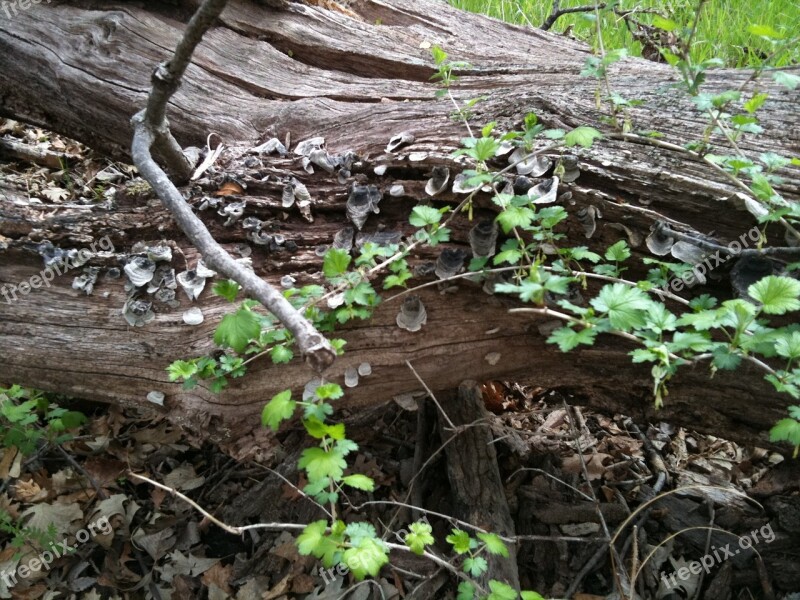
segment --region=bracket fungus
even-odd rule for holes
[[[413,143],[416,139],[415,135],[408,131],[404,131],[390,138],[385,150],[388,153],[392,153],[400,149]]]
[[[378,205],[381,199],[381,192],[375,185],[353,185],[351,192],[346,203],[346,213],[348,217],[358,230],[361,230],[371,212],[376,214],[380,212]]]
[[[528,191],[527,195],[532,198],[532,204],[548,204],[553,203],[557,200],[559,178],[554,176],[554,177],[543,180]]]
[[[135,287],[141,287],[147,284],[153,279],[156,266],[155,262],[144,256],[134,256],[125,264],[124,269],[130,283]]]
[[[475,225],[469,232],[469,241],[473,256],[476,258],[487,258],[495,255],[495,247],[499,231],[497,224],[494,220],[482,220]]]
[[[123,315],[130,326],[142,326],[153,320],[155,316],[152,310],[152,302],[133,298],[129,298],[126,302],[123,308]]]
[[[446,279],[451,277],[460,273],[463,267],[463,263],[467,253],[462,249],[444,248],[438,257],[435,266],[435,274],[440,279]]]
[[[521,148],[517,148],[514,152],[512,152],[508,159],[509,164],[516,163],[515,168],[519,175],[529,175],[532,177],[541,177],[553,166],[553,162],[548,158],[540,155],[532,156],[526,156],[530,153]]]
[[[419,331],[423,325],[427,323],[427,314],[423,303],[418,295],[409,295],[404,300],[400,310],[396,318],[396,324],[402,329],[412,332]]]
[[[201,309],[197,307],[192,307],[185,311],[182,316],[183,321],[188,325],[194,326],[201,324],[204,320],[204,316]]]
[[[425,192],[430,196],[435,196],[442,192],[446,187],[450,177],[450,171],[448,167],[444,166],[436,166],[432,168],[431,176],[426,183]]]
[[[586,238],[591,238],[594,234],[596,230],[596,219],[601,218],[601,213],[595,206],[591,205],[589,207],[584,207],[577,211],[576,216],[578,220],[581,224],[584,230]]]

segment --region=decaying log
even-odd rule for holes
[[[470,122],[477,127],[494,119],[499,129],[518,128],[526,112],[534,112],[549,127],[592,125],[607,131],[595,102],[595,80],[578,76],[589,48],[558,36],[460,12],[434,0],[365,0],[354,3],[361,20],[297,2],[278,12],[248,0],[235,0],[201,44],[167,115],[179,143],[202,145],[213,131],[235,148],[246,148],[273,136],[295,142],[321,134],[332,152],[354,151],[364,160],[361,175],[386,191],[391,183],[403,183],[405,196],[386,199],[366,227],[411,233],[407,214],[423,196],[425,176],[436,163],[458,167],[447,156],[465,134],[464,125],[451,119],[452,104],[435,99],[429,46],[439,44],[456,60],[470,62],[452,91],[457,101],[481,97]],[[211,333],[227,307],[207,290],[199,299],[206,321],[191,329],[180,318],[190,303],[183,297],[179,309],[160,308],[154,321],[142,328],[130,328],[119,313],[126,299],[122,283],[101,276],[92,296],[79,295],[66,275],[9,303],[0,297],[0,379],[94,399],[142,406],[149,391],[164,391],[168,413],[185,423],[247,448],[264,402],[283,388],[299,391],[312,375],[299,361],[277,368],[256,360],[247,376],[217,396],[202,386],[189,391],[167,381],[165,368],[171,361],[212,352]],[[653,417],[648,369],[630,365],[627,342],[602,338],[594,347],[564,355],[545,343],[536,322],[506,312],[513,303],[462,281],[454,294],[443,295],[433,286],[420,291],[429,319],[422,332],[408,333],[395,327],[399,299],[383,302],[371,320],[346,327],[347,353],[328,373],[339,382],[346,367],[370,361],[374,373],[348,392],[346,401],[353,409],[421,388],[405,364],[407,358],[433,390],[456,387],[465,374],[478,379],[519,378],[571,392],[576,399],[641,418]],[[0,114],[52,128],[117,156],[127,156],[131,138],[130,117],[144,105],[153,66],[170,56],[194,4],[148,6],[96,2],[40,3],[0,23]],[[573,195],[566,232],[570,242],[602,250],[625,235],[613,224],[628,227],[637,259],[649,254],[641,241],[656,219],[712,236],[722,244],[738,239],[754,225],[753,217],[727,201],[737,190],[706,165],[664,148],[627,142],[610,135],[579,155],[582,177],[567,187]],[[0,285],[25,282],[42,271],[42,260],[30,247],[46,239],[63,248],[82,248],[108,235],[116,254],[94,259],[102,267],[118,266],[135,241],[172,240],[192,267],[198,258],[156,199],[120,192],[115,206],[27,204],[24,190],[8,190],[0,200]],[[244,169],[236,151],[224,155],[205,184],[185,191],[195,207],[230,174],[246,182],[247,214],[274,221],[278,231],[297,244],[297,253],[254,252],[255,273],[276,284],[289,273],[301,283],[320,282],[321,259],[313,251],[343,226],[347,188],[325,173],[306,174],[293,158],[258,157],[259,166]],[[705,367],[679,372],[660,417],[758,444],[788,405],[751,367],[709,380]],[[629,111],[636,129],[656,129],[677,146],[700,136],[702,124],[691,103],[670,88],[677,78],[667,66],[627,58],[610,69],[611,86],[644,103]],[[771,97],[759,114],[765,134],[745,137],[739,145],[748,154],[770,151],[789,156],[800,146],[799,90],[788,91],[765,79],[757,85]],[[281,209],[278,176],[300,177],[315,198],[313,223]],[[243,231],[210,212],[200,216],[228,250],[245,240]],[[416,142],[406,150],[426,154],[418,161],[383,154],[388,138],[404,129],[415,132]],[[743,85],[750,73],[712,70],[706,84],[710,92]],[[603,214],[596,235],[587,241],[574,213],[591,203]],[[797,198],[800,180],[797,168],[786,168],[780,192]],[[703,291],[728,296],[725,266]],[[468,221],[456,218],[452,245],[467,246]],[[492,216],[487,197],[477,200],[477,214]],[[432,260],[434,254],[425,249],[411,258],[416,263]],[[782,240],[782,230],[769,228],[770,239]],[[372,171],[378,163],[388,165],[384,177]],[[485,358],[496,351],[502,356],[495,364]],[[457,201],[452,194],[436,202]]]

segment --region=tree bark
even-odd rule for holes
[[[233,150],[221,158],[218,173],[186,192],[193,206],[217,189],[226,173],[246,183],[247,215],[274,221],[280,232],[298,245],[297,253],[253,253],[256,273],[274,284],[290,273],[301,283],[321,282],[321,260],[313,251],[343,226],[347,188],[322,171],[309,176],[293,158],[264,157],[256,168],[241,169],[241,150],[273,136],[297,141],[323,135],[331,152],[355,151],[363,160],[362,175],[386,192],[393,182],[404,185],[404,197],[385,199],[365,230],[381,227],[410,236],[409,211],[424,195],[425,174],[436,164],[453,164],[448,156],[465,134],[464,124],[451,119],[452,103],[436,99],[430,45],[439,43],[453,59],[468,62],[452,92],[457,101],[485,96],[473,109],[473,129],[494,120],[502,130],[518,128],[526,112],[535,112],[548,127],[594,126],[608,132],[594,98],[597,81],[578,75],[590,49],[554,34],[521,28],[455,10],[434,0],[363,0],[353,7],[362,20],[297,2],[275,11],[248,0],[233,1],[199,47],[167,114],[174,134],[182,145],[203,145],[209,133],[217,133]],[[642,418],[667,419],[755,443],[765,443],[765,430],[784,415],[790,400],[777,394],[752,367],[710,380],[706,368],[683,369],[671,383],[665,410],[655,413],[650,398],[649,369],[629,364],[630,343],[606,336],[591,348],[563,355],[537,332],[539,321],[506,312],[515,303],[462,282],[454,294],[440,294],[434,286],[419,291],[429,317],[421,332],[409,333],[394,325],[402,298],[383,302],[371,320],[346,327],[347,352],[327,373],[338,382],[347,367],[370,361],[374,373],[346,393],[346,405],[354,409],[421,388],[404,361],[408,360],[433,390],[453,388],[467,375],[476,379],[517,378],[567,390],[579,401]],[[187,391],[168,381],[165,368],[171,361],[213,352],[212,331],[229,306],[206,290],[199,301],[207,320],[197,328],[184,325],[180,315],[191,305],[184,296],[178,309],[162,308],[146,327],[130,328],[120,313],[126,297],[122,282],[101,277],[92,296],[72,291],[70,274],[12,301],[0,297],[0,379],[87,398],[140,406],[150,391],[163,391],[170,416],[245,449],[254,445],[261,407],[273,394],[288,387],[299,391],[313,375],[299,360],[277,368],[262,359],[219,396],[202,387]],[[191,2],[151,5],[88,2],[41,3],[0,22],[0,114],[51,128],[113,155],[127,157],[131,139],[130,117],[144,106],[153,68],[171,55],[195,4]],[[565,232],[573,245],[588,243],[574,213],[591,203],[603,214],[589,246],[600,251],[625,236],[614,224],[628,227],[636,258],[650,255],[642,240],[657,219],[683,230],[711,234],[721,245],[742,237],[756,222],[729,200],[738,190],[707,165],[677,152],[607,136],[580,155],[581,177],[567,188],[573,195]],[[30,204],[25,192],[3,187],[0,194],[0,284],[19,284],[42,272],[42,259],[29,248],[43,239],[63,248],[82,248],[108,234],[116,255],[92,259],[101,267],[117,266],[134,242],[174,241],[192,267],[199,258],[156,199],[121,193],[114,207]],[[677,77],[668,66],[627,58],[610,68],[611,87],[644,103],[630,110],[635,129],[656,129],[677,146],[701,137],[703,124],[691,102],[671,88]],[[800,147],[799,90],[786,91],[764,76],[757,87],[771,96],[759,115],[765,133],[740,140],[748,156],[768,151],[792,157]],[[312,223],[281,208],[279,176],[294,175],[307,185],[314,199]],[[245,239],[241,227],[223,227],[223,219],[208,211],[199,213],[217,239],[230,251]],[[408,161],[405,153],[387,159],[383,150],[392,135],[413,130],[417,141],[405,150],[428,153],[422,161]],[[705,87],[717,92],[745,84],[748,72],[710,71]],[[780,193],[795,199],[800,189],[798,168],[783,169]],[[452,244],[466,247],[470,222],[456,218]],[[725,277],[701,289],[723,298],[731,294]],[[492,216],[491,203],[484,197],[477,202],[477,215]],[[423,249],[411,258],[414,264],[434,259],[435,253]],[[377,163],[389,165],[381,178],[372,169]],[[779,228],[769,228],[770,239],[783,239]],[[632,278],[643,273],[641,266],[625,273]],[[446,193],[441,201],[460,199]],[[184,269],[179,256],[172,266]]]

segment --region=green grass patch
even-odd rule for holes
[[[714,57],[724,60],[727,65],[736,67],[759,66],[772,52],[769,42],[747,31],[751,25],[767,26],[789,38],[800,38],[800,0],[711,0],[705,4],[692,49],[693,60],[699,61]],[[551,11],[552,0],[449,0],[452,5],[459,8],[480,13],[521,25],[541,26]],[[619,0],[618,5],[621,10],[656,9],[664,16],[685,27],[693,21],[698,0]],[[640,55],[641,47],[632,37],[623,20],[607,10],[601,17],[605,48],[628,48],[633,55]],[[562,32],[571,25],[574,36],[591,44],[595,43],[596,29],[594,12],[565,15],[556,20],[553,31]],[[782,50],[769,61],[774,67],[800,63],[800,42]],[[591,0],[562,0],[562,8],[590,5]],[[643,13],[636,15],[637,21],[652,23],[652,15]]]

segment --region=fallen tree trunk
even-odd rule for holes
[[[366,229],[386,228],[409,236],[408,212],[424,196],[425,175],[433,165],[452,162],[447,156],[465,134],[464,124],[450,118],[452,103],[435,99],[430,45],[439,44],[455,59],[469,62],[453,92],[456,101],[485,96],[472,110],[474,128],[493,120],[503,129],[518,128],[525,113],[535,112],[548,127],[604,126],[595,101],[596,80],[578,75],[589,49],[567,39],[463,13],[431,0],[356,3],[360,19],[299,3],[278,11],[244,0],[232,2],[198,48],[183,83],[167,109],[172,131],[182,145],[203,144],[210,131],[244,148],[273,136],[297,141],[323,135],[331,152],[353,151],[363,158],[360,175],[384,189],[402,183],[405,195],[385,201]],[[127,297],[121,281],[101,277],[91,297],[71,289],[68,275],[9,301],[0,298],[0,379],[103,401],[141,406],[150,391],[164,392],[171,417],[246,447],[264,401],[283,388],[301,389],[313,375],[299,360],[278,368],[257,360],[246,375],[217,396],[202,386],[189,391],[167,381],[165,367],[174,360],[212,352],[212,331],[228,307],[207,290],[199,300],[206,319],[200,327],[187,327],[180,317],[190,304],[161,309],[147,326],[130,328],[120,313]],[[346,395],[353,409],[421,388],[404,361],[408,360],[433,390],[456,387],[466,374],[475,379],[519,378],[571,391],[576,399],[639,418],[653,417],[648,369],[630,365],[627,342],[602,338],[594,347],[565,355],[545,342],[534,321],[506,312],[514,303],[463,282],[455,294],[441,294],[432,286],[420,291],[429,319],[420,333],[401,331],[394,323],[401,299],[384,302],[370,321],[349,325],[342,334],[348,341],[347,352],[326,375],[340,381],[345,368],[369,361],[374,372]],[[193,6],[141,8],[138,4],[42,3],[0,22],[0,114],[46,126],[115,155],[126,157],[131,139],[130,117],[144,105],[154,66],[171,55]],[[738,190],[709,166],[677,152],[608,136],[580,155],[581,177],[573,184],[567,233],[572,244],[587,242],[574,213],[591,203],[604,216],[590,246],[602,250],[625,235],[611,224],[625,226],[638,257],[650,254],[641,241],[656,220],[714,236],[721,244],[738,239],[755,225],[752,217],[728,201]],[[121,192],[114,207],[30,204],[23,190],[5,189],[0,211],[0,285],[28,282],[42,271],[42,261],[30,245],[46,240],[64,249],[86,247],[107,235],[115,255],[95,258],[102,267],[118,266],[136,242],[172,241],[193,267],[198,257],[156,199]],[[245,170],[236,152],[223,155],[216,175],[187,192],[195,207],[230,174],[246,184],[247,215],[274,221],[279,232],[298,246],[295,253],[253,252],[255,272],[275,284],[289,273],[301,283],[321,282],[317,245],[328,244],[345,222],[346,187],[325,172],[308,175],[294,158],[259,158]],[[706,368],[680,371],[661,417],[752,442],[764,442],[764,430],[784,415],[787,403],[753,369],[741,368],[733,376],[709,380]],[[677,77],[667,66],[627,58],[610,69],[611,85],[643,103],[629,110],[636,128],[657,130],[677,146],[700,137],[702,127],[690,102],[669,89]],[[764,80],[758,84],[771,98],[759,114],[765,133],[740,140],[744,152],[790,155],[800,146],[799,96]],[[291,175],[305,183],[314,198],[313,224],[281,207],[279,178]],[[230,250],[245,240],[245,233],[209,211],[201,214],[217,240]],[[716,92],[744,84],[750,73],[712,70],[705,85]],[[400,155],[386,157],[383,150],[391,135],[413,130],[417,141]],[[784,169],[780,192],[794,198],[800,189],[798,169]],[[453,244],[467,246],[468,221],[454,220]],[[731,293],[723,279],[702,290],[722,297]],[[423,250],[411,258],[419,264],[436,256]],[[478,202],[478,214],[491,215],[489,201]],[[383,177],[373,173],[376,163],[388,166]]]

